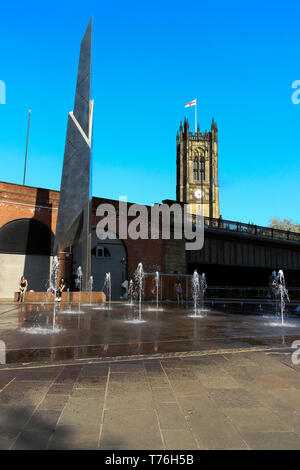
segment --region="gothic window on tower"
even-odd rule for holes
[[[194,179],[195,181],[199,181],[200,177],[200,171],[199,162],[198,158],[195,158],[193,164],[193,169]]]
[[[205,181],[205,160],[204,156],[202,156],[200,162],[200,172],[202,182],[204,179]]]

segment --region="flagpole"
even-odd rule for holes
[[[197,131],[197,101],[196,99],[195,110],[195,134]]]
[[[28,110],[28,122],[27,135],[26,146],[25,159],[24,172],[23,181],[23,185],[25,185],[26,171],[27,163],[28,145],[29,136],[30,122],[31,110]]]

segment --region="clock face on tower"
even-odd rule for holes
[[[200,189],[196,189],[198,190],[195,190],[194,195],[196,199],[202,199],[204,195],[204,191]]]

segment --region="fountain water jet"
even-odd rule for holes
[[[82,305],[86,306],[91,306],[92,304],[92,299],[93,283],[93,276],[90,276],[88,282],[89,299],[89,303],[85,304]]]
[[[126,322],[131,323],[143,323],[146,321],[142,319],[142,299],[144,291],[144,274],[143,267],[142,263],[138,263],[138,264],[137,268],[134,274],[134,293],[133,295],[138,298],[138,318],[137,318],[133,320],[125,320]]]
[[[192,293],[194,304],[194,312],[193,316],[196,317],[201,317],[200,312],[205,310],[204,309],[204,297],[207,287],[205,272],[200,275],[198,274],[197,270],[195,270],[192,277]]]
[[[111,307],[111,273],[109,272],[105,274],[104,286],[103,287],[104,292],[107,292],[108,298],[108,308],[110,311]]]
[[[80,265],[77,269],[77,277],[75,281],[77,288],[78,286],[79,291],[78,308],[78,313],[81,313],[80,307],[81,305],[81,300],[82,282],[82,277],[83,275],[81,266]]]
[[[288,291],[286,287],[285,279],[284,274],[282,270],[279,270],[277,275],[274,278],[272,285],[276,298],[279,299],[280,304],[281,324],[284,325],[284,319],[286,308],[286,302],[290,302]]]
[[[205,273],[202,273],[201,277],[200,278],[200,294],[201,306],[201,310],[204,311],[204,299],[207,288],[207,285]]]
[[[158,271],[156,271],[155,276],[155,283],[156,299],[156,306],[158,310],[159,304],[159,292],[160,280],[160,276]]]
[[[50,285],[49,289],[54,293],[54,297],[53,314],[53,330],[55,329],[56,317],[56,293],[57,289],[58,273],[59,261],[57,255],[53,257],[50,279]]]
[[[192,277],[192,293],[194,304],[194,316],[197,316],[198,312],[198,306],[200,291],[200,284],[199,275],[197,271],[198,270],[195,270]]]
[[[156,270],[153,280],[153,288],[151,291],[154,296],[154,301],[156,305],[156,309],[155,307],[151,307],[147,308],[147,311],[155,311],[157,312],[165,310],[163,308],[159,306],[160,286],[160,273],[157,271]]]
[[[138,293],[138,298],[139,312],[138,321],[142,321],[142,298],[144,290],[144,275],[143,266],[141,262],[139,263],[135,273],[135,280],[137,285]]]
[[[129,301],[129,305],[133,305],[133,300],[134,288],[134,284],[132,278],[129,283],[128,293]]]

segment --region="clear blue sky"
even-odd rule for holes
[[[299,2],[233,1],[125,1],[108,2],[104,0],[29,2],[2,2],[0,38],[1,44],[0,80],[4,80],[7,88],[6,105],[0,105],[0,135],[1,181],[22,183],[27,123],[27,110],[32,109],[27,181],[28,185],[59,189],[63,158],[68,113],[73,107],[80,42],[89,20],[93,15],[93,82],[92,97],[95,101],[93,163],[93,195],[114,198],[125,194],[131,202],[154,203],[166,198],[176,198],[176,134],[180,121],[187,117],[194,126],[194,108],[184,109],[185,102],[198,98],[198,120],[201,130],[208,129],[214,116],[219,128],[219,172],[221,215],[225,218],[266,225],[272,216],[287,217],[299,222],[300,124],[300,105],[291,104],[292,82],[300,78],[299,46],[300,42]]]

